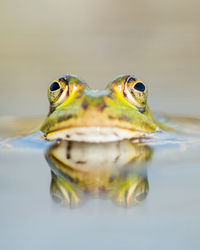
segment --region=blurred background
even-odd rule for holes
[[[87,82],[91,87],[103,89],[111,79],[122,73],[132,73],[145,82],[149,89],[149,103],[153,110],[169,113],[200,116],[199,101],[200,86],[199,81],[200,49],[200,0],[170,0],[166,1],[160,0],[138,0],[134,1],[126,0],[103,0],[99,1],[87,0],[82,1],[66,0],[53,1],[39,0],[32,1],[22,0],[0,0],[0,31],[1,35],[0,58],[0,115],[30,116],[48,113],[47,89],[48,84],[57,78],[70,72],[78,75]]]

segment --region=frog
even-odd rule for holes
[[[104,90],[91,89],[86,82],[77,76],[72,74],[67,74],[61,77],[49,84],[48,90],[49,110],[47,117],[19,118],[5,117],[1,117],[0,122],[0,146],[4,147],[14,144],[18,147],[29,146],[37,148],[39,144],[45,145],[50,141],[61,139],[75,141],[97,142],[96,143],[115,141],[126,139],[136,139],[145,140],[150,139],[154,140],[156,144],[161,142],[166,143],[177,141],[182,143],[182,139],[179,141],[180,135],[184,135],[195,136],[200,135],[200,119],[189,117],[168,115],[160,113],[151,112],[147,102],[148,92],[147,86],[143,81],[139,80],[132,74],[121,75],[113,79]]]
[[[48,89],[48,97],[50,105],[49,113],[41,128],[41,130],[44,134],[45,139],[50,140],[61,139],[75,141],[106,142],[135,138],[140,138],[149,136],[160,130],[158,125],[152,115],[148,106],[147,101],[148,90],[144,83],[136,78],[132,75],[122,75],[117,77],[103,90],[93,90],[83,81],[75,75],[69,74],[52,82]]]
[[[118,76],[111,81],[104,90],[91,89],[87,84],[77,76],[72,74],[68,74],[50,83],[48,90],[48,97],[50,105],[49,112],[47,117],[41,126],[41,130],[44,134],[44,138],[49,141],[59,139],[73,141],[81,141],[94,142],[98,143],[116,141],[125,139],[146,138],[152,138],[156,135],[159,137],[165,131],[180,133],[193,133],[200,134],[199,127],[200,123],[198,118],[194,123],[194,119],[181,118],[159,115],[160,114],[152,115],[147,101],[148,91],[146,84],[142,81],[138,79],[132,74],[126,74]],[[191,121],[197,126],[190,129]]]
[[[85,194],[95,197],[102,194],[104,198],[109,199],[122,206],[128,207],[140,201],[148,195],[148,177],[137,172],[140,168],[151,160],[152,154],[152,149],[158,152],[162,149],[174,152],[174,145],[178,143],[184,151],[188,143],[200,142],[198,135],[200,131],[200,119],[174,116],[152,113],[148,105],[148,92],[147,85],[132,74],[121,75],[113,79],[104,90],[93,90],[81,79],[77,75],[68,74],[50,83],[48,88],[49,112],[46,118],[41,117],[34,119],[1,119],[0,130],[6,140],[0,140],[0,149],[11,148],[18,149],[22,148],[46,149],[46,158],[52,172],[51,193],[52,197],[71,206],[80,205],[85,199]],[[107,167],[98,169],[95,173],[92,168],[96,165],[83,163],[82,157],[86,151],[89,160],[92,156],[94,161],[100,162],[103,158],[107,163],[101,163]],[[117,143],[117,148],[123,148],[116,157],[114,162],[109,162],[115,154],[112,143]],[[69,156],[72,151],[76,152],[77,159],[75,166]],[[16,135],[20,135],[15,139],[8,142],[7,137]],[[124,158],[120,165],[118,160]],[[142,156],[134,158],[137,154]],[[78,152],[82,156],[78,158]],[[79,151],[73,150],[78,147]],[[125,157],[128,151],[129,156]],[[188,133],[190,137],[185,137]],[[119,166],[119,170],[114,169]]]
[[[77,208],[89,201],[89,200],[97,198],[107,200],[113,202],[115,205],[126,208],[130,208],[138,205],[146,199],[149,191],[149,184],[147,174],[147,164],[151,161],[154,151],[151,147],[142,143],[136,143],[130,140],[124,140],[111,142],[97,143],[82,142],[62,140],[58,140],[52,145],[48,149],[45,154],[46,159],[49,165],[51,172],[51,176],[50,193],[53,200],[61,206],[72,208]]]

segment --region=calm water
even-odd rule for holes
[[[106,0],[100,1],[87,0],[83,1],[42,1],[9,0],[0,2],[0,32],[1,36],[0,57],[0,117],[45,115],[48,111],[48,103],[46,95],[48,83],[69,72],[80,75],[92,87],[102,89],[111,79],[122,73],[133,73],[147,84],[149,91],[149,104],[152,109],[168,113],[200,116],[199,101],[200,86],[199,81],[200,49],[200,2],[195,0],[157,1],[159,0],[121,1]],[[199,139],[190,137],[188,142],[159,144],[151,142],[149,146],[153,152],[150,160],[139,164],[145,165],[143,176],[149,188],[141,202],[135,206],[128,208],[121,207],[106,196],[91,195],[87,189],[87,200],[74,209],[61,206],[53,200],[50,193],[51,177],[51,169],[45,157],[47,145],[30,139],[12,142],[13,147],[0,145],[0,249],[125,249],[196,249],[200,249],[200,194],[200,168]],[[16,130],[21,132],[21,123],[18,123]],[[32,125],[27,123],[25,130]]]
[[[200,219],[199,214],[200,208],[199,181],[200,169],[199,164],[200,160],[199,147],[200,140],[196,138],[189,138],[188,144],[180,143],[171,143],[156,145],[152,141],[147,147],[135,151],[135,157],[129,167],[132,175],[136,173],[148,183],[149,190],[138,204],[125,208],[108,198],[102,197],[99,192],[94,195],[87,191],[88,198],[81,204],[72,208],[67,205],[62,207],[52,199],[50,193],[50,185],[51,181],[50,166],[46,161],[44,153],[47,149],[45,143],[38,143],[27,144],[28,139],[19,143],[13,142],[14,147],[1,147],[0,153],[1,161],[0,183],[1,211],[1,249],[53,249],[57,248],[64,249],[94,249],[110,248],[121,249],[125,248],[132,249],[134,245],[138,249],[199,249],[200,245],[199,239]],[[105,152],[98,145],[97,151],[93,145],[91,153],[92,169],[96,169],[96,176],[101,175],[99,169]],[[113,150],[106,149],[107,154],[103,164],[112,172],[116,173],[116,166],[121,164],[111,165],[112,161],[108,157],[114,158],[116,148],[121,148],[121,156],[131,157],[127,152],[123,150],[127,145],[118,146]],[[79,161],[85,147],[77,144],[71,146],[72,162]],[[81,190],[76,181],[75,186]],[[84,168],[90,168],[87,163]],[[121,171],[121,177],[126,176]],[[141,165],[144,170],[140,171]],[[99,156],[95,155],[99,151]],[[90,151],[85,150],[86,154]]]

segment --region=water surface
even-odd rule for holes
[[[52,199],[50,193],[50,186],[51,180],[50,167],[46,160],[44,155],[46,144],[42,144],[42,149],[38,147],[38,143],[24,146],[24,142],[16,147],[5,147],[0,149],[1,167],[0,177],[1,217],[1,249],[41,249],[45,248],[52,249],[57,248],[64,249],[68,248],[73,249],[94,249],[110,248],[121,249],[125,247],[131,250],[134,245],[138,249],[199,249],[200,245],[198,237],[200,224],[199,213],[200,209],[199,182],[200,169],[199,142],[192,137],[193,143],[176,143],[156,145],[152,142],[148,145],[152,151],[152,157],[138,161],[134,171],[138,172],[142,163],[146,169],[144,174],[150,188],[146,196],[136,205],[126,208],[96,193],[79,206],[71,208],[67,205],[61,206]]]

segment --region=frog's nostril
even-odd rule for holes
[[[135,84],[134,89],[138,91],[143,92],[145,91],[145,85],[141,82],[139,82]]]
[[[50,90],[53,91],[55,91],[59,89],[60,87],[59,83],[55,82],[53,82],[50,86]]]

